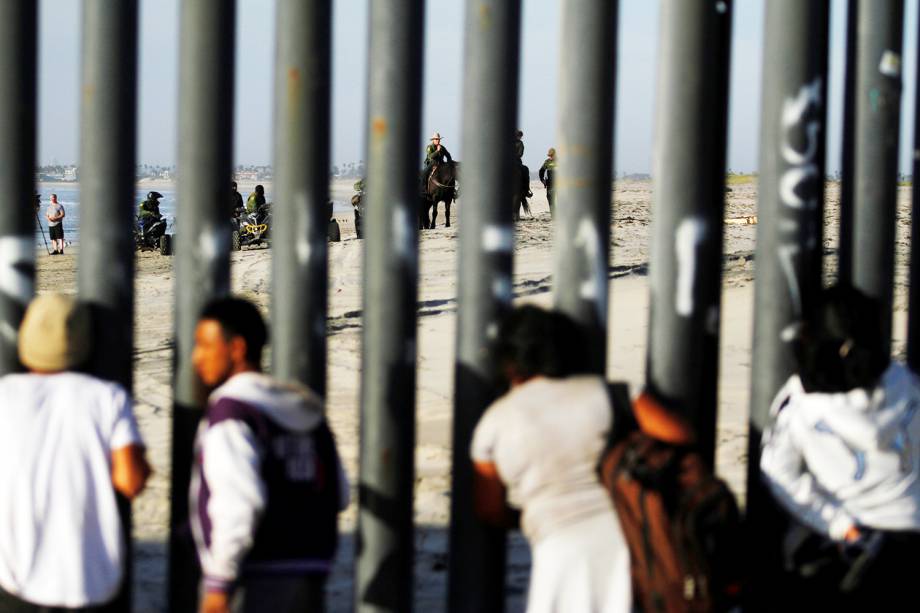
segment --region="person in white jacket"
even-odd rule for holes
[[[324,610],[324,586],[337,546],[337,514],[348,505],[348,486],[331,432],[324,417],[322,398],[297,383],[280,382],[258,371],[267,332],[258,310],[248,301],[224,297],[206,306],[196,329],[193,363],[203,383],[213,390],[196,439],[190,498],[191,527],[203,573],[202,612],[211,613],[231,611],[311,612]]]
[[[797,346],[798,372],[790,378],[777,395],[771,408],[772,424],[765,432],[761,461],[762,475],[777,501],[795,520],[829,542],[825,550],[839,555],[841,581],[834,584],[838,593],[846,593],[846,606],[877,605],[911,591],[913,559],[920,546],[920,380],[904,365],[890,360],[881,339],[882,312],[877,302],[850,287],[836,287],[822,291],[812,318],[804,323]],[[818,594],[822,599],[834,594]]]

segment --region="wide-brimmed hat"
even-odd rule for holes
[[[434,140],[436,139],[441,140],[441,136],[439,132],[434,132],[434,134],[432,135],[430,140]]]
[[[36,297],[27,309],[19,331],[18,348],[20,361],[29,369],[46,372],[56,372],[68,370],[83,363],[89,356],[91,340],[91,326],[88,308],[71,297],[58,294],[51,294]]]

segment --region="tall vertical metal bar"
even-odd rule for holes
[[[920,177],[920,96],[915,94],[914,125],[914,148],[912,175],[911,238],[912,236],[910,267],[909,307],[907,349],[907,360],[910,367],[916,372],[920,372],[920,187],[917,182]],[[917,61],[920,66],[920,45],[918,45]],[[920,34],[920,18],[917,27]]]
[[[606,358],[608,302],[608,274],[610,249],[614,127],[614,101],[617,37],[617,19],[618,1],[598,2],[591,0],[564,0],[561,6],[560,80],[558,89],[560,102],[557,121],[558,159],[554,236],[554,297],[556,307],[576,320],[585,330],[590,343],[586,348],[591,366],[598,373],[604,373]]]
[[[662,2],[652,207],[651,290],[647,384],[665,398],[680,404],[696,426],[701,449],[711,462],[714,456],[722,254],[722,220],[724,208],[724,188],[731,1],[725,0],[666,0]]]
[[[37,49],[37,4],[32,0],[11,0],[0,3],[0,191],[4,196],[0,206],[0,375],[20,370],[17,349],[18,328],[25,309],[34,293],[36,247],[34,234],[36,213],[33,204],[36,151]]]
[[[903,14],[903,0],[874,0],[859,4],[855,118],[854,203],[852,282],[854,286],[884,304],[883,333],[890,344],[893,293],[895,227],[897,187],[899,127],[900,115]]]
[[[279,0],[277,10],[277,36],[275,122],[275,173],[276,183],[274,236],[272,319],[275,323],[272,346],[274,374],[280,378],[300,381],[324,397],[326,387],[326,322],[328,270],[327,229],[328,225],[329,151],[332,9],[331,1]]]
[[[172,440],[172,473],[169,589],[170,609],[174,611],[192,611],[196,602],[198,567],[188,533],[183,528],[188,518],[188,496],[194,436],[205,401],[205,392],[194,372],[191,362],[195,327],[202,308],[209,300],[230,293],[229,257],[231,233],[228,208],[232,162],[232,122],[234,86],[235,4],[234,0],[183,0],[181,7],[180,42],[178,202],[176,258],[176,308],[175,387]]]
[[[367,197],[368,202],[364,262],[362,381],[356,607],[359,612],[412,611],[414,449],[415,445],[415,387],[418,250],[417,214],[424,19],[423,0],[375,0],[370,6]]]
[[[457,361],[455,367],[455,392],[448,592],[448,610],[454,612],[498,612],[504,609],[505,552],[505,531],[483,525],[474,515],[472,504],[473,473],[469,453],[473,431],[484,410],[496,396],[489,342],[502,316],[512,305],[512,220],[513,178],[518,169],[512,146],[517,114],[520,24],[520,0],[472,0],[467,3],[463,110],[464,200],[474,205],[464,209],[459,248],[458,285]]]
[[[113,4],[103,0],[83,0],[83,36],[80,163],[81,213],[78,277],[78,295],[93,308],[95,345],[90,366],[93,374],[120,383],[130,390],[132,386],[134,285],[134,262],[133,225],[135,190],[138,11],[137,0],[126,0]],[[118,597],[120,608],[130,609],[132,566],[127,560],[125,579]],[[131,552],[131,508],[129,500],[119,497],[124,533]]]
[[[764,37],[762,122],[755,288],[755,305],[747,492],[747,516],[753,541],[750,575],[754,591],[748,604],[769,609],[771,578],[782,566],[774,505],[761,480],[759,463],[762,434],[769,421],[769,409],[776,393],[795,369],[792,336],[810,295],[822,287],[822,272],[829,10],[829,0],[771,0],[766,7]]]
[[[855,147],[854,141],[855,91],[857,51],[858,42],[857,27],[859,0],[847,0],[846,50],[844,88],[841,163],[838,264],[837,280],[849,281],[852,275],[854,198],[853,194]]]
[[[105,324],[96,330],[96,343],[105,350],[95,352],[92,366],[95,374],[121,383],[130,389],[132,380],[134,260],[133,227],[135,208],[137,33],[138,17],[136,0],[126,0],[113,5],[104,0],[83,0],[83,63],[81,109],[81,140],[80,161],[81,217],[78,276],[79,295],[103,315]]]

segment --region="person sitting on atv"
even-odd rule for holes
[[[147,193],[147,199],[140,203],[138,218],[144,231],[154,223],[158,221],[162,218],[159,208],[159,200],[163,196],[158,192],[152,191]]]
[[[242,197],[237,188],[237,181],[231,181],[231,218],[239,218],[244,208]]]
[[[266,202],[264,191],[264,187],[261,185],[256,185],[254,192],[250,194],[247,200],[246,207],[247,213],[257,213],[265,206]]]

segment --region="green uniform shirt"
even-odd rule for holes
[[[247,201],[246,208],[247,212],[251,213],[257,211],[260,206],[265,205],[266,201],[264,196],[261,196],[255,192],[254,192],[249,195]]]
[[[159,210],[159,203],[155,200],[145,200],[140,203],[139,208],[139,217],[154,217],[158,219],[161,217]]]
[[[556,166],[556,161],[552,158],[547,158],[544,162],[539,171],[539,177],[541,181],[548,185],[551,185],[553,181],[553,176]]]
[[[430,143],[425,150],[425,165],[427,166],[431,164],[432,158],[437,150],[437,147],[433,144]]]

